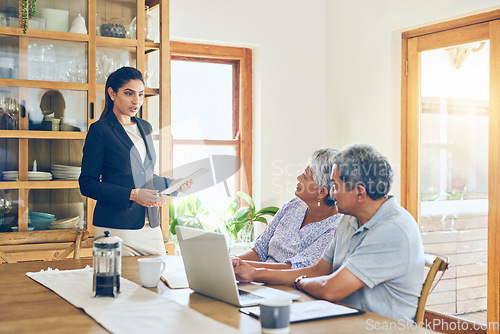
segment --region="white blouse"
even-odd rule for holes
[[[137,124],[133,124],[131,125],[123,125],[123,127],[132,141],[134,145],[139,152],[141,159],[142,162],[144,162],[146,157],[147,149],[146,151],[146,146],[144,140],[141,135],[139,130]]]

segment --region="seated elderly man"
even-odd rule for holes
[[[237,279],[244,282],[253,281],[274,284],[289,284],[318,298],[339,302],[396,319],[414,320],[424,276],[424,251],[417,224],[411,215],[396,202],[395,198],[387,195],[392,183],[393,171],[386,158],[369,145],[353,145],[340,152],[334,159],[332,195],[336,198],[339,212],[345,214],[337,228],[333,239],[324,252],[321,259],[314,265],[303,269],[277,270],[253,267],[238,259],[233,259],[234,271]]]

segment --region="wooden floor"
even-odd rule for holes
[[[461,318],[466,320],[471,321],[478,323],[485,324],[487,323],[487,311],[480,311],[478,312],[474,312],[458,315],[455,317]]]

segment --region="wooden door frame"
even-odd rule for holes
[[[419,190],[419,182],[420,102],[420,85],[419,81],[420,65],[420,59],[419,52],[443,47],[486,39],[490,39],[490,90],[489,113],[488,192],[489,203],[488,218],[488,241],[487,310],[488,334],[499,334],[500,310],[500,207],[494,199],[500,199],[500,93],[500,47],[494,47],[500,45],[500,10],[488,12],[437,24],[402,33],[402,41],[401,118],[401,203],[418,221],[419,215]]]

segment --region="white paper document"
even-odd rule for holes
[[[210,171],[209,169],[205,168],[200,168],[200,169],[196,171],[188,176],[184,178],[180,179],[180,181],[169,187],[160,193],[163,194],[168,195],[174,192],[180,188],[183,184],[190,180],[194,180],[200,176]]]
[[[365,312],[356,309],[322,300],[315,300],[317,301],[301,302],[291,304],[290,319],[290,323],[300,322],[333,317],[360,314]],[[241,312],[258,318],[260,315],[260,309],[258,305],[254,307],[249,307],[240,309]]]
[[[186,275],[183,261],[181,256],[175,256],[167,255],[162,257],[166,264],[166,270],[162,275],[161,280],[171,288],[171,289],[188,288],[189,286]]]

